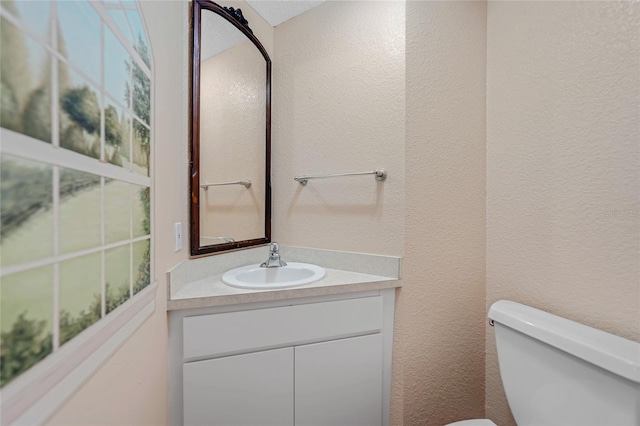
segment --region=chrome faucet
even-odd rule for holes
[[[275,267],[281,267],[286,266],[286,262],[282,261],[279,254],[279,246],[277,242],[272,242],[269,247],[269,258],[265,262],[260,265],[260,267],[268,268]]]

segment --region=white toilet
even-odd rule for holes
[[[510,407],[518,426],[640,426],[640,344],[512,301],[498,301],[491,306],[488,316],[494,325],[501,376]],[[452,423],[447,426],[496,426],[489,419],[475,419]]]

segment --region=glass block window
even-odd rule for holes
[[[146,31],[136,2],[72,0],[46,1],[1,0],[0,5],[0,133],[0,386],[5,385],[143,290],[152,280],[151,160],[152,149],[152,59]]]

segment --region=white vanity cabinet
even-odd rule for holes
[[[294,396],[293,391],[294,370],[293,365],[294,359],[293,348],[285,348],[183,364],[184,398],[184,425],[251,425],[280,426],[293,425]]]
[[[295,347],[295,425],[325,425],[329,426],[342,425],[365,426],[382,424],[382,335],[376,334]]]
[[[365,292],[180,311],[172,311],[170,315],[170,407],[172,424],[199,425],[387,425],[389,417],[394,289],[385,289]]]

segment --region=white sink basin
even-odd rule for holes
[[[230,270],[223,274],[221,280],[229,286],[248,289],[268,289],[294,287],[309,284],[317,281],[321,279],[325,276],[325,269],[317,265],[302,263],[288,262],[286,266],[282,267],[263,268],[256,264],[237,268]]]

